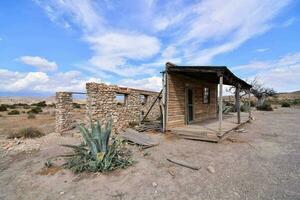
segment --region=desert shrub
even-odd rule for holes
[[[242,106],[241,104],[240,111],[243,112],[249,112],[250,109],[249,106],[250,105],[244,104]]]
[[[255,107],[256,106],[256,102],[252,100],[250,102],[250,106],[253,107]]]
[[[14,104],[10,105],[8,105],[6,106],[10,109],[16,109],[17,106]]]
[[[260,106],[255,107],[258,109],[256,110],[267,111],[273,111],[273,109],[270,103],[266,102],[262,105]]]
[[[47,106],[46,101],[42,101],[40,102],[31,104],[31,106],[42,107],[46,107]]]
[[[300,103],[300,99],[295,99],[293,100],[292,100],[291,104],[295,105],[299,105]]]
[[[52,104],[48,104],[48,107],[55,107],[55,103],[50,103]]]
[[[23,109],[30,109],[31,107],[32,106],[25,104],[27,105],[23,105]]]
[[[72,105],[73,105],[73,108],[81,108],[80,104],[74,102]]]
[[[281,107],[290,107],[290,103],[288,102],[282,102],[281,105]]]
[[[9,134],[7,138],[9,139],[18,138],[34,138],[44,136],[44,133],[37,129],[38,128],[31,127],[27,127],[29,128],[23,128],[17,131],[18,132],[13,132]]]
[[[36,117],[37,116],[33,113],[28,113],[27,118],[30,119],[35,119]]]
[[[1,104],[0,107],[0,112],[7,111],[8,106],[4,104]]]
[[[91,131],[81,125],[79,126],[80,132],[83,137],[84,141],[81,145],[62,145],[73,149],[74,153],[69,157],[64,165],[65,167],[70,169],[77,173],[78,172],[88,171],[93,172],[99,172],[110,171],[121,168],[125,168],[132,165],[131,155],[125,151],[124,145],[122,141],[118,139],[114,139],[110,138],[111,131],[112,125],[112,120],[109,120],[105,127],[100,127],[99,120],[95,126],[92,122],[91,125]]]
[[[8,112],[8,115],[19,115],[20,113],[20,111],[16,110],[10,110],[12,111]]]
[[[31,108],[27,113],[31,113],[36,114],[43,112],[42,108],[40,107],[33,107],[35,108]]]

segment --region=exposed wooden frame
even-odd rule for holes
[[[222,122],[223,118],[222,114],[223,110],[223,95],[222,97],[223,93],[222,95],[223,91],[223,78],[222,74],[219,78],[219,124],[218,131],[219,129],[219,134],[221,134],[222,128]]]
[[[235,95],[235,103],[237,114],[237,123],[240,124],[241,122],[240,107],[240,88],[239,84],[236,88]]]

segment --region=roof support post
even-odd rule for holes
[[[222,74],[219,78],[219,104],[218,102],[219,106],[219,123],[218,125],[219,135],[221,135],[222,127],[222,121],[223,105],[223,95],[222,97],[223,93],[222,95],[223,89],[223,78]]]
[[[235,95],[235,102],[237,114],[237,123],[239,124],[241,123],[240,108],[240,86],[239,84],[236,88]]]
[[[249,106],[248,104],[249,108],[249,119],[252,119],[251,108],[251,94],[249,89],[248,91],[248,100]]]
[[[162,73],[162,99],[161,103],[162,107],[162,120],[163,132],[166,132],[167,126],[167,106],[166,108],[167,104],[167,72],[163,72],[165,73]]]

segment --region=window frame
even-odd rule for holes
[[[203,104],[210,104],[210,100],[211,96],[210,88],[208,87],[204,87],[203,90]]]

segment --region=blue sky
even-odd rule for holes
[[[164,64],[168,61],[178,64],[187,65],[226,65],[235,73],[242,78],[250,80],[256,77],[268,87],[272,87],[278,91],[292,91],[300,89],[300,43],[299,39],[300,31],[300,2],[288,0],[229,0],[225,2],[221,0],[204,0],[200,1],[186,0],[163,1],[155,0],[105,0],[101,1],[83,0],[1,0],[0,5],[0,96],[23,95],[51,95],[56,91],[84,91],[85,83],[91,81],[154,90],[158,90],[161,86],[161,76],[159,72],[164,69]]]

